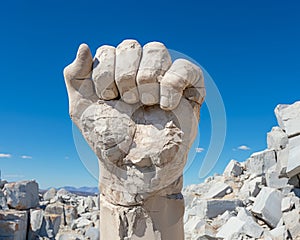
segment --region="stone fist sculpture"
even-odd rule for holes
[[[100,233],[101,239],[149,239],[180,240],[184,239],[183,221],[184,207],[184,201],[181,194],[183,169],[185,165],[189,150],[196,136],[199,118],[199,112],[205,96],[204,80],[201,69],[196,65],[185,59],[177,59],[172,63],[171,57],[167,49],[161,42],[151,42],[142,47],[136,40],[125,40],[116,47],[103,45],[97,50],[94,59],[86,43],[79,46],[76,60],[64,69],[64,76],[69,98],[69,111],[72,119],[98,158],[100,171],[99,186],[101,194],[100,203]]]

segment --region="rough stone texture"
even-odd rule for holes
[[[224,175],[232,176],[230,175],[232,175],[236,177],[241,175],[243,171],[243,169],[240,163],[235,160],[231,160],[227,166],[224,171]]]
[[[232,191],[232,189],[228,184],[220,182],[219,182],[215,184],[214,184],[207,194],[204,196],[207,198],[219,198],[225,196],[228,191],[228,190]]]
[[[93,227],[89,227],[86,232],[85,234],[85,238],[86,237],[90,240],[99,240],[100,238],[100,233],[98,228]]]
[[[101,228],[100,235],[100,239],[133,239],[142,237],[146,239],[163,239],[158,229],[154,230],[154,223],[151,218],[148,214],[146,210],[140,206],[128,208],[127,207],[117,206],[105,201],[105,200],[102,196],[100,203],[101,204],[100,219],[105,219],[107,226],[111,226],[108,228]],[[175,239],[182,239],[182,233],[183,229],[179,229],[175,227],[172,232],[170,228],[169,231],[171,232],[165,233],[171,236]],[[159,208],[165,206],[156,206]],[[177,235],[180,234],[180,236]]]
[[[0,190],[0,210],[7,210],[8,208],[5,195],[4,195],[3,191]]]
[[[72,231],[66,231],[68,232],[63,232],[58,234],[56,238],[58,240],[85,240],[85,238],[83,234],[74,232]]]
[[[215,238],[216,232],[214,228],[208,224],[206,223],[204,223],[204,224],[198,227],[194,232],[191,237],[191,239],[204,240],[213,240],[218,238]],[[189,239],[187,236],[185,239]]]
[[[24,181],[20,182],[10,183],[5,184],[4,189],[4,193],[6,197],[7,201],[7,204],[12,208],[20,210],[29,209],[38,206],[39,201],[38,190],[38,184],[34,181]]]
[[[263,233],[264,229],[257,223],[252,215],[248,210],[244,208],[240,208],[238,211],[237,218],[245,222],[244,223],[243,228],[241,232],[247,235],[248,236],[255,238],[260,238]]]
[[[253,174],[258,174],[258,175],[262,174],[266,172],[266,170],[275,165],[276,165],[276,158],[275,151],[273,150],[264,150],[266,151],[259,152],[252,154],[250,158],[246,161],[246,167],[247,171]]]
[[[292,177],[300,173],[300,160],[299,162],[300,156],[300,136],[295,136],[297,137],[290,138],[289,141],[289,154],[287,168],[286,172],[289,177]]]
[[[296,208],[291,211],[283,213],[283,220],[285,225],[293,239],[296,239],[300,237],[300,219],[299,208]]]
[[[66,225],[71,226],[74,221],[74,220],[78,218],[78,212],[76,207],[71,205],[67,205],[65,206],[64,207],[64,212]]]
[[[288,235],[286,229],[286,227],[285,226],[282,226],[278,227],[274,229],[269,232],[271,236],[272,240],[281,240],[286,239]]]
[[[300,101],[298,101],[293,104],[289,105],[285,104],[281,104],[276,107],[275,112],[279,126],[286,132],[289,137],[300,134]]]
[[[6,180],[1,180],[0,178],[0,190],[2,190],[2,189],[7,182]]]
[[[261,190],[260,185],[261,187],[264,183],[265,179],[262,177],[257,177],[253,179],[249,179],[245,180],[240,190],[239,196],[243,199],[246,199],[250,197],[256,197],[260,191]]]
[[[194,215],[196,216],[191,216],[185,221],[186,223],[184,227],[185,227],[185,232],[190,233],[190,235],[189,237],[191,238],[193,234],[199,230],[205,223],[205,221],[202,217],[198,216]]]
[[[56,194],[56,192],[57,192],[55,188],[50,188],[49,190],[44,193],[43,198],[45,201],[48,201],[54,198]]]
[[[44,210],[40,209],[34,210],[36,209],[31,209],[30,212],[30,224],[29,237],[30,239],[34,239],[38,237],[39,236],[46,236],[46,234],[47,233],[43,232],[45,224],[44,220],[43,211]]]
[[[285,197],[282,199],[281,206],[281,210],[282,212],[286,212],[292,209],[293,206],[294,208],[294,204],[291,197]]]
[[[3,239],[11,239],[22,240],[26,240],[27,236],[27,222],[28,216],[26,211],[7,210],[7,211],[0,210],[0,238]]]
[[[288,175],[286,173],[288,163],[289,155],[289,149],[287,146],[286,148],[282,150],[276,151],[277,158],[276,171],[281,175],[279,176],[284,176]]]
[[[253,212],[258,215],[272,227],[276,227],[282,216],[281,207],[281,202],[283,197],[282,193],[277,190],[268,187],[264,187],[260,192],[257,197],[255,201],[253,206],[252,211]]]
[[[284,188],[287,184],[289,179],[285,177],[281,177],[280,171],[279,173],[275,168],[275,166],[271,167],[266,173],[266,183],[268,187],[279,189]]]
[[[190,215],[196,215],[206,218],[214,218],[221,214],[222,214],[226,211],[233,211],[236,207],[241,206],[243,205],[241,201],[239,200],[227,200],[219,199],[221,200],[215,199],[217,200],[202,200],[198,202],[193,211],[189,211]]]
[[[268,149],[273,149],[278,151],[283,149],[286,148],[286,147],[288,143],[288,135],[279,127],[273,127],[271,131],[267,135],[267,141]]]
[[[233,239],[233,234],[237,233],[241,233],[243,229],[245,222],[236,217],[233,217],[229,219],[226,224],[221,227],[216,235],[218,238]]]

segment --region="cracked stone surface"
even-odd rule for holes
[[[185,59],[176,59],[173,63],[167,49],[162,43],[154,42],[148,43],[143,47],[135,40],[125,40],[116,47],[106,45],[99,48],[94,59],[87,45],[83,44],[79,47],[76,60],[64,69],[64,75],[69,97],[69,109],[71,117],[98,158],[100,171],[99,184],[101,195],[100,207],[101,211],[101,219],[107,219],[100,224],[100,239],[184,239],[183,221],[184,203],[181,192],[182,186],[182,172],[186,162],[188,153],[197,133],[200,107],[204,100],[205,94],[204,82],[201,69],[196,65]]]

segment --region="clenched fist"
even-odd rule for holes
[[[142,210],[134,210],[151,219],[152,233],[158,239],[182,239],[182,217],[183,201],[180,195],[182,184],[182,173],[189,149],[196,136],[199,117],[199,111],[205,96],[204,80],[201,69],[196,65],[185,59],[177,59],[172,63],[171,57],[167,49],[161,42],[150,42],[142,48],[136,40],[125,40],[116,47],[104,45],[99,48],[93,58],[87,44],[80,45],[76,58],[71,64],[64,69],[64,75],[69,97],[69,111],[71,117],[99,159],[100,173],[99,181],[102,198],[102,205],[103,213],[105,210],[123,212],[127,218],[126,209],[119,209],[119,206],[133,206]],[[163,208],[164,204],[170,205],[170,201],[176,201],[178,214],[174,216],[174,221],[171,225],[165,218],[169,214]],[[101,227],[101,237],[110,236],[110,239],[126,239],[121,237],[117,238],[121,230],[116,231],[116,237],[111,238],[112,232],[105,234],[106,229]],[[122,222],[121,218],[111,216],[111,222],[121,229]],[[127,230],[127,235],[136,236],[135,229]],[[160,211],[164,211],[163,216],[158,217]]]

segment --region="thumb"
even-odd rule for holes
[[[74,89],[78,90],[76,86],[71,82],[74,80],[83,80],[87,78],[90,78],[92,67],[93,61],[91,52],[87,44],[84,43],[79,46],[75,60],[63,70],[65,81],[68,91],[73,91]]]
[[[81,44],[78,49],[76,57],[74,61],[64,69],[63,73],[68,94],[69,100],[69,113],[71,117],[75,119],[79,117],[81,113],[90,103],[89,99],[93,94],[93,89],[92,82],[90,79],[93,60],[90,50],[87,44]],[[80,107],[78,105],[81,99]]]

